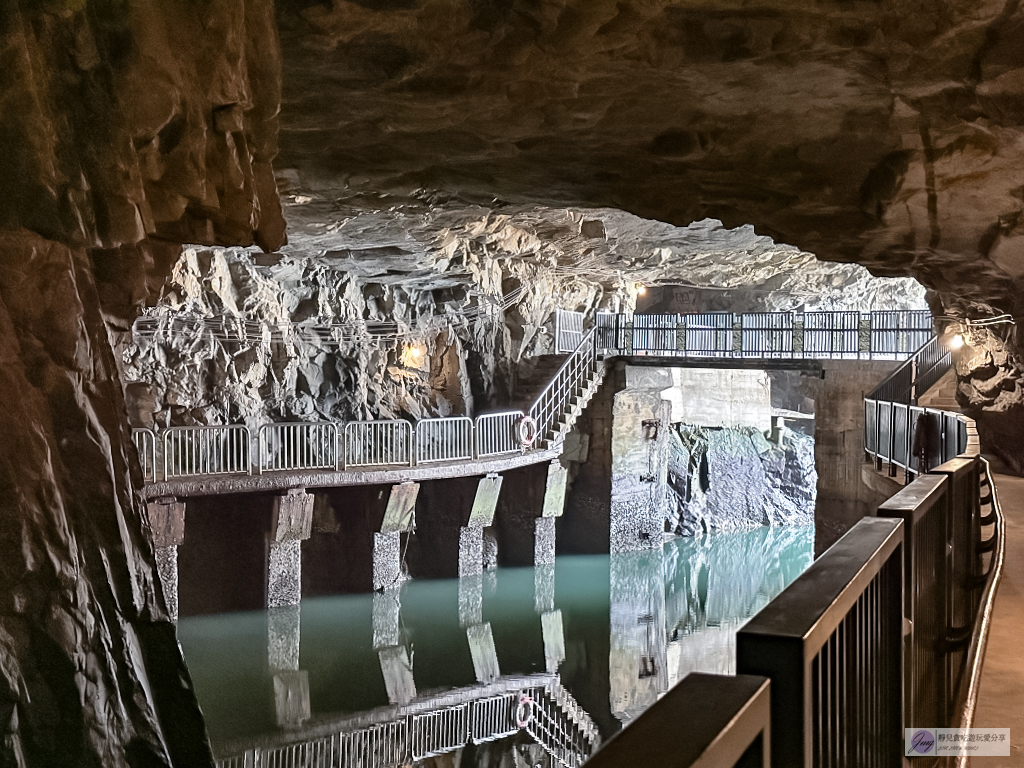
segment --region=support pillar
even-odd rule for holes
[[[555,609],[555,566],[551,565],[538,565],[535,569],[535,610],[541,619],[546,671],[553,674],[557,672],[559,666],[565,659],[565,645],[561,611]]]
[[[418,483],[406,482],[392,487],[382,523],[380,532],[374,534],[373,553],[373,589],[384,590],[396,587],[404,580],[401,558],[401,534],[411,532],[415,526],[415,507],[420,487]]]
[[[503,479],[500,475],[493,474],[480,478],[467,525],[460,528],[459,549],[459,577],[479,576],[483,570],[483,530],[493,524]]]
[[[268,535],[266,607],[271,608],[298,605],[301,599],[301,542],[310,537],[313,515],[314,497],[303,489],[293,489],[275,498],[272,511],[271,530]]]
[[[175,622],[178,617],[178,547],[184,540],[185,501],[167,497],[147,502],[147,510],[156,556],[156,565],[169,615]]]
[[[267,613],[268,629],[268,665],[273,681],[275,708],[275,717],[278,727],[298,727],[311,717],[308,672],[299,668],[300,624],[300,606],[296,605],[269,608]]]
[[[517,475],[498,506],[499,562],[505,565],[541,565],[554,563],[556,519],[561,516],[565,506],[567,471],[556,459],[547,465],[536,465],[517,470]]]

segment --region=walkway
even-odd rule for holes
[[[996,768],[1024,766],[1024,667],[1021,662],[1024,637],[1024,479],[1003,474],[994,474],[995,483],[1006,521],[1006,555],[1002,579],[998,590],[988,644],[985,656],[974,727],[1010,728],[1011,756],[980,758],[972,765]]]

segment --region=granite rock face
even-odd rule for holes
[[[915,277],[930,290],[936,314],[984,317],[1004,312],[1024,316],[1024,194],[1019,170],[1024,160],[1024,4],[1004,1],[813,4],[782,0],[695,2],[619,0],[346,2],[279,4],[285,87],[295,95],[283,105],[281,169],[308,187],[405,196],[418,189],[437,190],[480,202],[614,208],[679,226],[713,217],[731,228],[742,226],[825,259],[861,263],[878,275]],[[974,373],[962,373],[964,407],[1002,434],[1004,451],[1014,455],[1024,421],[1020,390],[997,409],[970,392]],[[1017,339],[1003,333],[1011,356],[1006,368],[1014,382],[1023,378]]]
[[[761,526],[811,525],[814,521],[817,474],[814,466],[814,439],[784,428],[779,446],[769,441],[755,428],[710,429],[680,425],[677,434],[682,438],[672,440],[668,469],[675,510],[669,514],[669,526],[674,532],[689,535],[704,532],[732,531]]]
[[[161,283],[183,240],[281,246],[284,228],[270,164],[275,154],[280,81],[272,3],[259,0],[220,0],[207,4],[129,2],[15,3],[0,8],[0,294],[0,478],[3,512],[0,530],[1,764],[25,766],[212,766],[205,730],[160,589],[153,546],[136,492],[140,482],[106,319],[117,338],[152,285]]]

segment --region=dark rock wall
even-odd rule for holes
[[[49,766],[204,766],[213,762],[203,726],[156,578],[153,549],[136,491],[140,484],[117,368],[103,316],[123,330],[149,283],[161,283],[182,240],[281,246],[283,226],[270,164],[275,152],[280,82],[272,4],[266,0],[156,3],[139,0],[33,3],[8,0],[0,6],[0,435],[0,550],[1,764]]]

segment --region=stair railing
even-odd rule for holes
[[[558,418],[568,411],[573,397],[582,394],[601,365],[601,359],[597,352],[595,329],[591,329],[565,361],[545,388],[538,396],[527,413],[536,424],[538,438],[542,442],[555,427]]]

